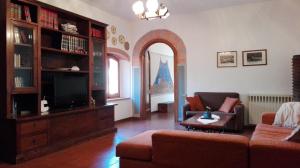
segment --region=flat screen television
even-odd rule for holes
[[[62,74],[58,74],[60,75],[55,75],[54,80],[54,103],[55,109],[70,108],[72,108],[84,106],[88,105],[88,78],[86,75]]]

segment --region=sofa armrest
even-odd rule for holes
[[[235,126],[234,126],[236,131],[242,131],[244,126],[244,114],[245,108],[243,104],[239,104],[235,106],[234,109],[233,108],[235,115],[236,113],[235,118]]]
[[[186,120],[187,119],[187,115],[186,112],[191,110],[190,105],[189,104],[185,104],[183,107],[183,120]]]
[[[265,124],[272,125],[274,121],[276,113],[274,112],[264,112],[262,115],[262,123]]]
[[[249,141],[246,137],[237,135],[233,135],[219,134],[181,131],[158,131],[152,135],[152,150],[153,156],[152,160],[154,163],[163,167],[171,167],[175,168],[184,167],[192,167],[205,168],[209,167],[230,168],[246,168],[248,163],[248,145]]]

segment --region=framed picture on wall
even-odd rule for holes
[[[244,51],[242,52],[243,62],[243,66],[254,66],[263,65],[267,65],[267,51],[266,49],[262,49],[260,50],[254,50]]]
[[[237,51],[227,51],[225,52],[217,52],[217,66],[218,68],[229,67],[237,67]]]

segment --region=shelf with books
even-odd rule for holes
[[[37,24],[37,6],[32,3],[28,3],[25,1],[15,0],[11,0],[9,6],[9,17],[13,20],[17,20],[23,22],[25,22],[33,24]]]
[[[78,53],[74,52],[66,51],[59,49],[52,48],[46,47],[41,47],[42,51],[45,51],[59,53],[64,54],[75,55],[84,56],[88,56],[88,54]]]
[[[67,35],[63,33],[60,33],[60,31],[54,31],[47,29],[42,29],[41,35],[44,40],[42,42],[42,47],[45,48],[47,49],[45,50],[50,50],[58,52],[62,52],[66,54],[68,53],[72,54],[83,55],[88,55],[89,48],[88,45],[88,39],[79,37],[74,35]]]

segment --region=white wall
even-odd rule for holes
[[[116,26],[117,30],[116,36],[111,34],[112,38],[112,36],[118,37],[118,35],[123,34],[130,45],[130,48],[127,54],[131,55],[132,51],[133,45],[131,37],[132,37],[131,24],[126,20],[120,18],[113,15],[100,10],[99,9],[84,2],[79,0],[73,1],[75,0],[39,0],[39,1],[58,7],[89,18],[103,22],[107,24]],[[127,118],[132,117],[133,113],[132,109],[131,90],[131,62],[121,61],[120,68],[122,71],[121,80],[120,93],[122,97],[131,98],[129,99],[113,101],[115,103],[119,104],[119,106],[116,106],[115,113],[115,119],[118,120]],[[124,50],[122,45],[118,44],[116,46],[112,45],[111,38],[107,40],[108,47],[114,47],[119,48]],[[108,29],[111,27],[109,25]]]
[[[151,82],[151,87],[154,83],[157,75],[159,69],[160,61],[165,62],[163,63],[168,62],[169,68],[173,82],[174,82],[174,54],[171,48],[167,45],[163,43],[156,43],[147,48],[150,53],[151,63],[150,61],[151,78],[150,76]],[[152,94],[151,97],[151,112],[154,112],[158,110],[158,103],[174,101],[174,93],[166,93],[164,94]]]
[[[266,93],[275,94],[279,93],[288,94],[292,93],[291,70],[291,59],[293,55],[300,53],[300,14],[299,12],[300,0],[273,0],[268,1],[243,5],[210,10],[187,15],[177,15],[173,12],[167,20],[139,21],[134,22],[134,28],[133,41],[135,42],[143,35],[151,30],[158,29],[167,29],[172,31],[179,35],[183,40],[187,48],[187,91],[188,95],[192,95],[196,91],[233,91],[238,92],[243,95],[242,101],[247,105],[247,94],[254,93]],[[268,66],[243,67],[242,63],[241,50],[268,49]],[[238,68],[217,68],[216,52],[221,51],[231,51],[234,50],[238,51]]]

